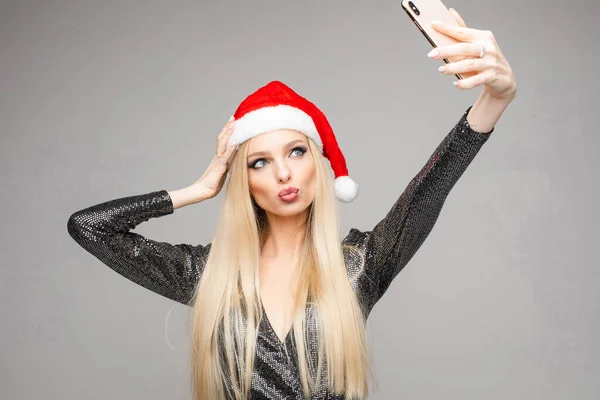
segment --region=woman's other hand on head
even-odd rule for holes
[[[225,182],[230,162],[237,150],[238,146],[234,144],[228,146],[228,142],[235,129],[235,122],[233,116],[225,125],[217,137],[216,152],[209,166],[199,179],[194,182],[191,186],[198,190],[198,194],[203,200],[215,197],[221,190]]]

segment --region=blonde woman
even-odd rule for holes
[[[359,188],[348,175],[345,160],[324,114],[312,103],[281,82],[270,82],[246,98],[217,137],[216,154],[205,173],[195,182],[182,190],[164,190],[112,200],[75,212],[68,221],[68,232],[81,246],[111,268],[132,281],[167,298],[191,306],[191,379],[195,399],[365,399],[372,375],[365,335],[365,323],[370,311],[428,236],[450,191],[487,140],[501,114],[517,93],[514,77],[490,32],[441,26],[440,30],[465,41],[456,45],[438,48],[437,60],[452,55],[463,55],[466,60],[447,65],[445,73],[478,72],[458,84],[463,90],[482,85],[482,94],[474,105],[468,108],[415,177],[411,180],[387,215],[369,231],[352,230],[341,238],[336,200],[353,201]],[[215,197],[224,186],[229,174],[222,211],[212,243],[203,245],[173,244],[155,241],[130,231],[144,221],[171,214],[176,209]],[[335,180],[331,180],[327,160],[333,169]]]

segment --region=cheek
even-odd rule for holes
[[[248,177],[249,179],[249,186],[252,193],[255,199],[263,197],[268,191],[268,183],[263,174],[254,173],[250,173]]]
[[[316,167],[314,163],[314,162],[307,165],[303,172],[303,185],[307,187],[312,194],[314,195],[314,194],[316,187]]]

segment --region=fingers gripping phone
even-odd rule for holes
[[[451,44],[458,43],[458,41],[450,37],[439,32],[432,27],[430,21],[435,20],[448,24],[456,26],[460,26],[454,17],[446,7],[441,0],[402,0],[401,5],[404,10],[425,37],[433,47],[445,46]],[[446,63],[459,61],[467,58],[462,56],[443,58],[443,60]],[[454,75],[459,79],[463,79],[472,75],[472,73],[464,74],[458,73]]]

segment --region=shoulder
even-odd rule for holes
[[[368,244],[370,235],[370,231],[362,231],[353,227],[342,241],[342,250],[348,276],[351,281],[355,280],[364,270],[365,265],[368,252]]]
[[[347,235],[346,235],[342,241],[342,248],[345,253],[352,254],[352,252],[362,252],[365,250],[371,235],[371,231],[362,231],[355,228],[351,228]]]
[[[374,283],[367,273],[370,264],[374,262],[370,244],[370,240],[372,233],[371,231],[362,231],[353,227],[342,241],[342,248],[347,274],[351,285],[362,304],[369,304],[369,293],[376,289]]]
[[[212,243],[209,243],[205,245],[200,245],[196,247],[197,251],[196,253],[198,257],[202,264],[206,264],[210,251],[212,247]]]

